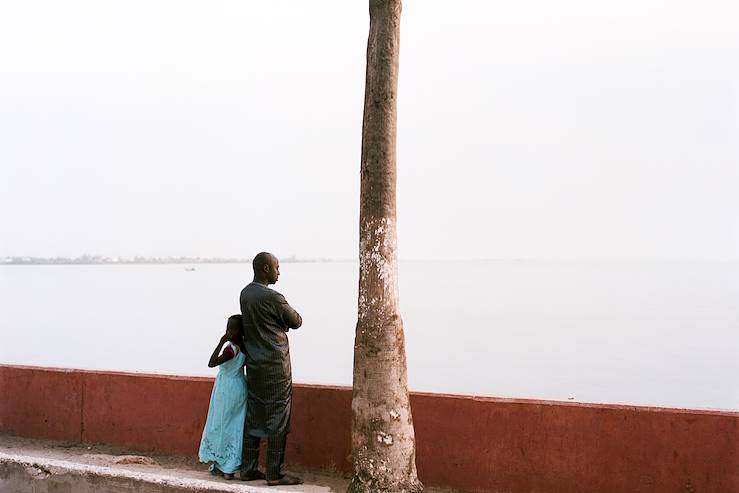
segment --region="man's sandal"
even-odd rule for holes
[[[296,485],[303,484],[303,480],[300,477],[288,475],[286,474],[278,479],[272,480],[267,480],[267,486],[288,485]]]
[[[248,473],[241,473],[239,477],[240,481],[248,481],[261,480],[265,479],[265,477],[264,473],[258,470],[254,470],[256,471],[251,471]]]

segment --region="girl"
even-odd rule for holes
[[[233,315],[228,319],[226,333],[221,338],[212,354],[208,363],[209,367],[219,366],[212,393],[206,421],[199,450],[199,458],[201,462],[213,461],[208,470],[215,475],[222,475],[227,479],[233,479],[241,463],[243,434],[246,409],[246,382],[243,368],[245,363],[242,315]],[[218,355],[224,345],[223,352]]]

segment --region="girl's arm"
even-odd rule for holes
[[[228,348],[219,356],[220,349],[223,345],[228,339],[225,333],[221,338],[218,344],[215,348],[210,358],[208,363],[208,367],[212,368],[218,366],[234,357],[235,353]]]

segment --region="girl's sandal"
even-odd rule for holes
[[[225,480],[233,480],[235,477],[233,473],[224,473],[223,476]]]

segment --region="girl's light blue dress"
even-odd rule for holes
[[[242,458],[243,437],[246,409],[246,383],[244,371],[245,357],[240,350],[236,356],[220,365],[212,391],[206,423],[204,428],[199,451],[199,458],[201,462],[215,462],[215,467],[225,473],[233,473],[239,470]]]

